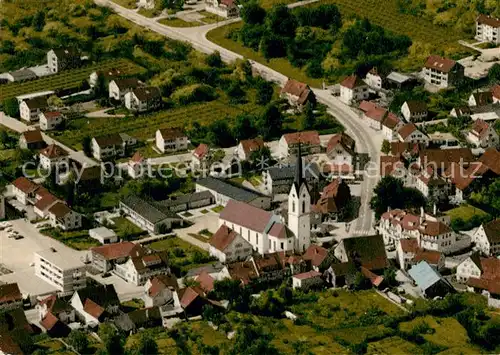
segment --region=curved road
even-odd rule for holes
[[[360,213],[358,218],[351,227],[350,234],[367,234],[373,232],[374,216],[369,206],[369,202],[373,193],[373,189],[379,178],[378,174],[379,150],[383,139],[381,133],[370,129],[367,123],[360,119],[359,115],[337,98],[332,96],[328,90],[312,89],[320,102],[329,108],[329,112],[337,118],[344,126],[349,134],[353,136],[356,141],[358,152],[369,154],[371,161],[370,167],[362,184]],[[244,57],[207,40],[206,36],[209,31],[215,28],[239,21],[239,18],[203,26],[184,28],[176,28],[163,25],[149,18],[142,16],[133,10],[127,9],[108,0],[95,0],[96,4],[110,7],[119,15],[141,26],[173,39],[189,42],[195,49],[205,53],[211,53],[219,50],[222,59],[227,63]],[[287,79],[286,76],[262,64],[252,61],[252,65],[266,80],[273,81],[283,86]],[[292,4],[288,7],[294,7],[317,1],[318,0],[310,0]]]

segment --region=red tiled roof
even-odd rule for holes
[[[150,288],[149,288],[148,292],[151,297],[155,297],[156,296],[163,290],[168,287],[171,287],[178,291],[178,286],[177,279],[173,276],[162,275],[158,275],[150,280],[151,284]]]
[[[101,255],[107,260],[113,260],[129,256],[135,255],[139,255],[142,251],[140,246],[135,244],[131,242],[126,241],[126,242],[115,243],[96,247],[90,249],[91,251]]]
[[[411,123],[408,123],[406,124],[400,128],[398,132],[401,137],[403,140],[410,136],[411,134],[417,130],[418,130],[415,124]]]
[[[257,151],[263,148],[264,146],[264,142],[262,138],[258,137],[259,138],[245,140],[241,140],[240,143],[246,155],[249,156],[252,152]]]
[[[188,287],[183,290],[180,291],[182,291],[182,295],[180,301],[180,303],[183,308],[187,308],[198,296],[200,296],[192,287]]]
[[[202,159],[208,154],[209,150],[209,146],[206,144],[202,143],[193,151],[193,155],[199,159]]]
[[[377,107],[365,113],[366,116],[371,119],[378,122],[382,122],[386,115],[388,111],[384,108],[380,107]]]
[[[303,256],[304,261],[305,260],[311,260],[311,264],[314,266],[319,267],[323,261],[324,261],[328,254],[328,250],[322,247],[317,245],[311,244],[306,251]]]
[[[289,230],[287,226],[281,223],[273,223],[273,224],[269,230],[268,235],[275,237],[279,239],[286,239],[293,236],[293,233]]]
[[[22,295],[20,291],[17,283],[9,283],[11,284],[6,284],[0,285],[0,304],[8,302],[12,302],[21,301],[22,299]]]
[[[206,292],[211,292],[214,288],[214,278],[209,275],[206,271],[204,271],[196,277],[195,281],[199,283],[200,287]]]
[[[23,192],[23,193],[28,194],[35,191],[39,186],[39,185],[33,182],[25,177],[20,177],[18,178],[12,182],[12,185]]]
[[[58,145],[54,144],[51,144],[41,151],[40,154],[41,154],[49,158],[55,158],[67,156],[68,154],[63,148]]]
[[[229,228],[225,225],[221,225],[214,235],[209,239],[209,244],[218,250],[223,251],[232,243],[237,236],[237,233]]]
[[[245,262],[235,262],[228,265],[228,271],[230,275],[233,280],[239,280],[245,285],[249,283],[250,281],[258,276],[254,265],[250,260]]]
[[[136,153],[135,151],[135,153],[130,160],[131,162],[136,163],[141,163],[144,159],[142,155],[138,150]]]
[[[416,238],[413,238],[409,239],[400,239],[401,248],[403,252],[408,253],[417,253],[417,252],[419,249],[418,241]]]
[[[220,0],[220,3],[227,6],[227,7],[231,7],[231,6],[235,5],[234,0]]]
[[[67,205],[62,202],[57,202],[49,208],[48,212],[51,214],[54,214],[57,218],[61,218],[72,212],[72,211]]]
[[[485,24],[492,27],[496,28],[500,28],[500,19],[489,16],[484,14],[480,14],[477,18],[477,22],[481,24]]]
[[[351,89],[355,89],[353,88],[358,87],[368,85],[364,82],[363,82],[361,78],[360,78],[356,75],[352,75],[347,77],[339,84],[342,86]]]
[[[44,112],[43,114],[47,120],[48,121],[59,118],[59,117],[63,115],[59,112],[55,111],[46,111],[48,112]]]
[[[421,167],[428,164],[432,164],[438,168],[438,169],[445,170],[449,167],[451,163],[469,163],[475,161],[475,159],[470,148],[452,148],[448,149],[426,149],[421,151],[419,157]]]
[[[319,135],[317,131],[302,131],[304,132],[300,132],[284,134],[283,136],[288,145],[297,144],[301,143],[302,144],[316,145],[320,145],[320,139]]]
[[[92,316],[97,319],[104,313],[104,309],[99,305],[90,299],[86,299],[84,303],[83,311],[84,309],[84,311]]]
[[[377,275],[368,269],[362,266],[360,269],[362,274],[366,278],[371,282],[373,286],[377,287],[381,285],[384,280],[384,277],[382,276]]]
[[[498,218],[494,220],[487,223],[483,225],[483,228],[489,242],[492,243],[500,243],[500,218]]]
[[[293,277],[301,280],[313,278],[318,277],[322,275],[320,272],[315,271],[311,270],[313,271],[310,271],[294,275]]]
[[[404,164],[399,156],[381,156],[380,159],[380,172],[381,176],[387,176],[392,174],[395,169],[401,166],[405,167],[404,166]]]
[[[395,209],[382,214],[381,219],[389,220],[392,225],[400,225],[403,230],[414,230],[418,228],[420,220],[418,216],[409,213],[403,210]]]
[[[366,113],[367,112],[378,107],[379,107],[376,103],[364,100],[360,103],[359,108],[360,110]]]
[[[484,138],[488,134],[489,124],[485,121],[479,119],[474,122],[471,132],[473,134],[480,138]]]
[[[497,175],[500,175],[500,152],[498,151],[494,148],[489,148],[491,149],[486,150],[483,154],[478,160],[484,164]]]
[[[500,100],[500,84],[495,85],[492,89],[492,93],[493,97],[499,100]]]
[[[424,67],[428,68],[438,70],[438,71],[448,73],[456,64],[457,63],[453,60],[441,57],[437,55],[432,55],[427,58],[427,60]]]
[[[50,330],[56,325],[59,320],[57,317],[52,314],[53,313],[48,312],[44,318],[40,321],[40,323],[45,329],[49,331]]]
[[[59,199],[55,196],[49,193],[45,195],[44,195],[42,199],[38,200],[35,204],[34,207],[41,211],[43,211],[49,207]]]
[[[332,136],[328,142],[327,147],[327,153],[331,152],[334,149],[340,144],[348,153],[353,154],[355,143],[355,141],[348,135],[344,133],[339,133],[341,134],[336,134]]]
[[[285,93],[298,97],[297,103],[301,105],[305,103],[306,102],[308,97],[311,92],[311,90],[307,84],[299,82],[293,79],[288,79],[288,80],[283,88],[282,87],[281,94]]]
[[[439,262],[441,258],[442,254],[436,251],[426,250],[419,249],[415,256],[413,260],[416,262],[425,261],[428,263],[432,265],[437,265]]]
[[[22,135],[27,143],[33,143],[42,142],[44,141],[40,130],[36,129],[38,130],[31,130],[25,131]]]
[[[390,129],[395,129],[397,126],[401,121],[394,113],[391,112],[390,111],[382,122],[382,125],[389,128]]]
[[[272,215],[272,213],[242,202],[234,200],[229,200],[225,207],[220,214],[220,219],[245,227],[253,231],[257,231],[262,233],[265,229]]]
[[[420,225],[419,229],[423,234],[431,236],[438,236],[446,233],[450,233],[452,229],[442,222],[438,221],[425,221],[424,223]]]
[[[423,145],[417,143],[407,142],[401,142],[397,141],[399,142],[391,142],[391,155],[398,156],[402,155],[406,153],[414,154],[418,154],[423,147]]]

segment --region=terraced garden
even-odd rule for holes
[[[127,59],[120,58],[120,59],[109,60],[76,69],[64,71],[57,74],[30,81],[19,83],[13,83],[0,86],[0,101],[21,95],[40,91],[68,89],[73,89],[79,87],[83,81],[88,79],[89,75],[96,70],[104,70],[114,68],[118,69],[126,75],[137,75],[146,72],[144,68]]]

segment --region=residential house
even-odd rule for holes
[[[429,144],[434,146],[438,146],[445,149],[448,147],[455,147],[459,146],[459,141],[452,133],[435,131],[437,132],[428,134],[429,140]]]
[[[362,266],[371,271],[379,271],[384,269],[389,266],[383,239],[381,235],[376,235],[372,236],[364,236],[345,238],[335,247],[334,255],[341,263],[352,262],[357,265]]]
[[[0,312],[4,312],[3,311],[22,307],[23,302],[23,298],[17,283],[5,283],[0,285]]]
[[[500,253],[500,219],[496,219],[487,223],[483,223],[476,231],[472,236],[472,240],[475,244],[476,248],[482,253],[487,256],[498,256]]]
[[[367,99],[369,95],[368,85],[356,75],[351,75],[344,79],[340,84],[340,99],[346,104],[350,105],[357,101],[361,101]]]
[[[45,97],[37,97],[21,101],[19,105],[19,111],[21,119],[30,122],[38,121],[41,113],[48,107],[47,100]]]
[[[489,123],[479,119],[474,122],[472,127],[470,131],[468,132],[467,139],[469,142],[477,147],[486,148],[495,148],[500,145],[500,141],[499,136],[494,127],[494,123]]]
[[[109,83],[111,80],[119,78],[125,75],[126,74],[119,69],[115,68],[111,68],[109,69],[97,71],[92,72],[89,77],[89,84],[93,89],[98,83],[99,77],[103,77],[105,83]]]
[[[443,297],[449,293],[454,292],[453,286],[444,278],[440,275],[438,271],[433,268],[426,262],[422,261],[411,268],[408,273],[418,286],[425,297],[430,298],[439,297]]]
[[[380,174],[382,177],[387,176],[391,176],[402,180],[405,186],[412,187],[416,185],[416,176],[417,172],[412,168],[414,164],[410,166],[406,167],[404,160],[401,156],[380,156]]]
[[[262,209],[270,209],[271,205],[271,197],[263,195],[255,191],[233,185],[224,180],[211,177],[196,180],[196,192],[209,191],[215,197],[215,202],[219,205],[226,206],[230,200],[240,201]]]
[[[320,139],[319,135],[317,131],[304,131],[302,132],[290,133],[282,135],[279,142],[279,156],[284,158],[293,157],[297,157],[299,144],[302,154],[307,155],[320,153],[321,151]]]
[[[24,177],[20,177],[12,182],[12,190],[13,194],[18,201],[24,205],[27,205],[32,202],[36,201],[35,196],[36,190],[41,186]]]
[[[217,258],[222,263],[243,260],[252,255],[252,245],[240,235],[225,225],[221,225],[215,234],[211,238],[209,242],[209,251],[210,255]]]
[[[290,190],[293,184],[296,173],[296,165],[289,165],[287,166],[275,166],[267,169],[262,172],[263,185],[266,192],[271,195],[282,194],[287,194]],[[313,161],[307,163],[302,174],[308,185],[314,190],[319,181],[321,175],[318,164]]]
[[[208,169],[207,163],[210,156],[210,149],[208,145],[203,143],[202,143],[193,151],[191,161],[191,169],[194,171],[198,170],[202,168],[204,169]]]
[[[452,163],[457,163],[463,166],[467,166],[476,160],[470,148],[452,148],[448,149],[426,149],[420,150],[419,157],[416,162],[422,169],[430,165],[439,175],[451,167]]]
[[[444,201],[448,198],[450,187],[446,180],[443,177],[439,176],[432,166],[429,165],[418,174],[416,178],[416,189],[420,191],[426,198],[430,198],[434,201]]]
[[[445,256],[441,253],[437,251],[432,250],[418,249],[418,250],[413,259],[411,264],[416,264],[422,261],[426,262],[432,267],[436,270],[441,271],[445,266]]]
[[[289,78],[284,86],[281,90],[280,95],[283,98],[287,99],[290,105],[300,110],[304,107],[307,102],[315,103],[316,99],[314,93],[308,85]]]
[[[130,312],[126,313],[122,313],[117,317],[113,318],[113,322],[117,329],[127,334],[131,334],[143,329],[157,327],[163,325],[161,311],[159,307],[147,307],[149,308],[136,309]]]
[[[120,135],[115,133],[116,134],[110,134],[105,136],[95,137],[92,138],[91,145],[92,154],[94,158],[100,161],[117,157],[121,157],[125,155],[126,145]]]
[[[239,8],[237,4],[234,0],[206,0],[205,3],[206,3],[205,10],[208,12],[213,13],[219,16],[226,18],[231,18],[239,16]]]
[[[38,189],[36,193],[35,199],[36,201],[34,205],[34,213],[39,217],[43,219],[47,218],[49,209],[56,203],[61,201],[55,196],[47,191],[43,189]]]
[[[168,264],[168,253],[164,252],[156,252],[152,253],[144,253],[141,255],[133,255],[127,258],[127,260],[123,263],[115,263],[113,273],[131,284],[138,286],[142,286],[151,278],[158,275],[166,274],[170,274],[170,270]]]
[[[57,128],[57,127],[61,125],[64,120],[64,117],[62,113],[57,111],[44,111],[46,112],[41,112],[39,115],[40,129],[44,131],[52,130]]]
[[[339,219],[351,200],[351,194],[350,189],[346,182],[340,178],[336,178],[324,188],[316,204],[312,206],[312,211],[319,214],[321,222],[328,221],[336,221]]]
[[[345,286],[350,287],[354,282],[358,270],[353,262],[346,262],[342,263],[332,263],[328,269],[324,273],[326,283],[334,288],[344,287]]]
[[[486,41],[498,45],[500,44],[500,19],[489,16],[490,15],[480,14],[476,20],[476,39],[480,41]]]
[[[161,153],[167,153],[188,150],[188,137],[184,134],[180,128],[168,128],[166,129],[158,129],[155,134],[156,146]]]
[[[298,274],[292,276],[292,286],[294,290],[298,288],[306,290],[319,287],[323,285],[322,273],[312,270],[307,272]]]
[[[121,79],[114,79],[109,82],[108,88],[109,94],[109,98],[120,102],[124,102],[125,98],[125,94],[143,85],[138,79],[134,78],[123,78]]]
[[[22,149],[27,149],[32,150],[44,148],[46,145],[41,133],[40,130],[36,129],[34,130],[28,130],[24,132],[20,135],[19,142],[19,147]]]
[[[409,122],[414,122],[423,121],[427,118],[428,114],[427,104],[423,101],[410,100],[404,102],[401,108],[401,112],[404,118]]]
[[[93,285],[76,291],[71,298],[70,303],[75,310],[76,310],[77,316],[84,324],[91,326],[96,326],[105,320],[113,317],[119,314],[120,302],[113,284],[105,285],[98,285]]]
[[[382,131],[384,138],[390,141],[393,141],[398,139],[398,132],[399,128],[403,125],[403,121],[393,113],[389,112],[385,117],[382,122]]]
[[[82,63],[80,55],[76,50],[69,48],[65,49],[52,49],[47,52],[47,63],[52,73],[57,73],[61,71],[75,68],[80,67]]]
[[[479,161],[480,162],[488,167],[492,172],[498,176],[500,176],[500,151],[497,150],[493,148],[489,148],[480,156]]]
[[[234,262],[227,265],[228,274],[232,280],[237,280],[241,282],[241,285],[247,285],[258,278],[257,271],[253,262],[250,259],[249,261],[239,262]]]
[[[468,105],[471,107],[487,106],[493,103],[493,95],[491,91],[485,91],[481,92],[476,92],[471,94],[468,100]]]
[[[66,337],[71,331],[67,324],[72,323],[76,321],[76,312],[66,299],[58,297],[54,294],[39,301],[35,308],[38,310],[40,323],[50,336],[55,337]]]
[[[451,202],[457,204],[461,203],[469,197],[471,193],[480,188],[478,185],[487,184],[489,180],[496,175],[487,167],[487,165],[481,162],[474,162],[465,167],[457,163],[452,163],[449,168],[441,176],[447,180],[447,182],[452,185],[448,193],[448,197]]]
[[[67,152],[60,146],[55,144],[52,144],[40,151],[39,156],[40,166],[45,170],[50,171],[54,171],[51,169],[55,169],[56,173],[60,173],[69,169],[69,157]]]
[[[56,287],[61,294],[65,295],[70,294],[75,291],[86,287],[86,267],[75,253],[67,251],[63,248],[58,249],[52,248],[34,252],[34,265],[35,275],[50,284]]]
[[[419,143],[423,144],[427,146],[429,143],[429,138],[417,128],[415,124],[411,123],[407,123],[401,127],[398,131],[398,137],[401,142],[408,143],[415,143],[419,144]]]
[[[241,140],[236,149],[236,153],[239,159],[242,160],[251,160],[251,156],[253,152],[257,152],[265,147],[263,139],[259,137],[253,139]]]
[[[464,67],[459,63],[453,60],[434,55],[428,57],[423,69],[424,80],[428,83],[442,88],[447,88],[455,85],[463,80],[464,76]]]
[[[108,244],[97,247],[94,247],[90,249],[92,257],[92,267],[101,272],[113,271],[115,264],[123,264],[130,256],[142,256],[145,252],[140,245],[127,241],[123,242]]]
[[[334,260],[335,258],[333,254],[333,249],[329,250],[323,247],[313,244],[311,244],[306,250],[302,257],[306,262],[310,262],[311,266],[314,271],[318,271],[322,272],[328,268]]]
[[[133,179],[142,178],[142,177],[146,177],[146,174],[149,170],[147,161],[138,150],[131,158],[127,163],[127,171],[129,176]]]
[[[111,244],[116,243],[118,242],[118,238],[115,232],[112,230],[108,228],[104,227],[99,227],[97,228],[89,229],[89,236],[94,239],[98,241],[102,244]]]
[[[74,211],[68,207],[65,203],[61,202],[57,202],[48,209],[48,215],[50,223],[53,228],[59,228],[65,231],[78,229],[82,228],[82,215]]]
[[[153,110],[158,108],[161,106],[162,100],[160,89],[156,87],[136,87],[126,93],[124,97],[125,101],[125,107],[129,110],[135,112],[144,112]]]
[[[397,260],[401,270],[406,270],[414,264],[413,261],[420,248],[418,244],[418,240],[415,238],[403,238],[396,241],[396,260]]]
[[[328,158],[331,159],[331,162],[337,164],[346,164],[353,165],[355,157],[355,141],[348,135],[344,133],[340,133],[332,136],[328,142],[327,147],[326,153]]]
[[[373,67],[366,75],[365,80],[366,84],[372,88],[380,90],[383,86],[384,81],[384,77],[378,72],[378,68],[377,67]]]
[[[174,275],[157,275],[146,282],[144,286],[144,290],[143,299],[146,307],[162,306],[168,304],[179,305],[179,299],[178,295],[179,287],[177,279]]]
[[[470,117],[472,113],[471,109],[467,106],[456,106],[458,107],[454,107],[450,112],[450,116],[455,117]]]
[[[153,204],[138,197],[133,195],[130,195],[120,200],[119,208],[130,217],[135,224],[151,233],[158,234],[166,233],[167,231],[171,230],[174,225],[183,225],[183,219],[174,212],[171,211],[167,208],[162,208],[157,204]]]

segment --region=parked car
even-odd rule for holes
[[[16,240],[22,239],[25,237],[21,235],[15,235],[14,238]]]

